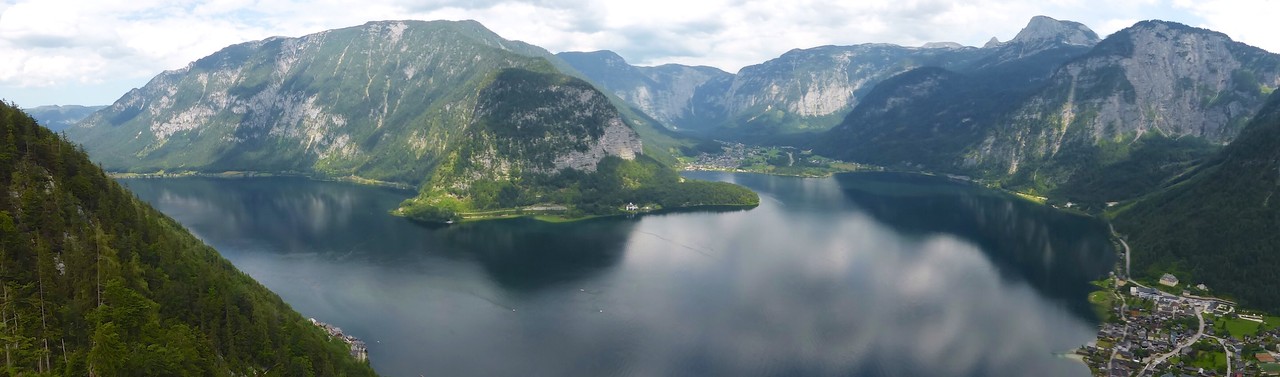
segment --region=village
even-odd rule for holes
[[[351,355],[359,361],[364,362],[368,362],[368,351],[365,343],[361,340],[353,336],[344,334],[342,329],[324,322],[319,321],[314,318],[309,318],[309,321],[314,325],[326,331],[329,336],[340,340],[349,346]]]
[[[810,150],[802,150],[792,147],[766,147],[724,142],[721,147],[722,153],[701,153],[697,157],[683,161],[685,171],[717,171],[757,173],[803,177],[826,177],[835,173],[865,170],[881,170],[872,166],[846,162],[815,155]]]
[[[1280,318],[1242,310],[1232,301],[1211,297],[1205,293],[1210,289],[1201,283],[1191,287],[1180,287],[1177,277],[1166,273],[1157,283],[1149,287],[1113,273],[1102,285],[1105,289],[1091,295],[1090,299],[1095,305],[1109,303],[1109,308],[1103,317],[1097,338],[1077,351],[1096,376],[1171,376],[1280,376],[1280,364],[1276,360],[1280,350]]]

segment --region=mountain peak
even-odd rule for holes
[[[989,41],[984,44],[982,48],[991,48],[998,47],[1004,44],[1004,42],[1002,42],[996,37],[992,37]]]
[[[1058,20],[1045,16],[1034,16],[1026,27],[1007,43],[1035,44],[1049,42],[1089,46],[1097,43],[1101,40],[1096,33],[1084,25],[1076,22]]]

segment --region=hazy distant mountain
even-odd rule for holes
[[[643,112],[667,125],[678,127],[680,121],[695,111],[691,106],[691,99],[698,87],[710,80],[731,76],[730,74],[712,67],[670,64],[653,67],[633,66],[629,64],[621,57],[611,51],[598,51],[594,52],[562,52],[557,55],[584,75]]]
[[[1233,139],[1243,125],[1261,105],[1266,93],[1280,84],[1280,57],[1234,41],[1219,33],[1161,21],[1142,22],[1114,34],[1090,49],[1083,48],[1093,39],[1070,23],[1051,28],[1046,20],[1032,21],[1043,28],[1068,31],[1047,45],[1063,46],[993,64],[984,64],[973,72],[933,71],[905,75],[883,84],[818,144],[821,151],[854,160],[891,165],[917,166],[1002,180],[1010,185],[1038,190],[1058,190],[1069,197],[1095,201],[1114,200],[1150,192],[1178,176],[1222,144]],[[990,47],[1008,50],[1024,36],[1036,36],[1023,41],[1045,41],[1044,33],[1023,31],[1015,40]],[[1085,51],[1074,58],[1071,51]]]
[[[57,132],[69,127],[74,124],[106,106],[54,105],[48,105],[31,108],[23,109],[45,127]]]

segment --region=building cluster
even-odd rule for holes
[[[1220,376],[1225,374],[1219,368],[1205,368],[1203,361],[1205,352],[1222,354],[1231,368],[1231,376],[1280,376],[1280,353],[1280,329],[1261,330],[1255,335],[1235,337],[1225,333],[1219,334],[1214,321],[1235,318],[1262,323],[1265,319],[1261,316],[1238,313],[1234,302],[1213,298],[1192,296],[1185,293],[1180,296],[1141,286],[1130,286],[1128,305],[1122,305],[1118,299],[1112,313],[1119,320],[1103,323],[1098,332],[1098,340],[1083,347],[1079,352],[1098,376],[1135,376],[1146,368],[1145,376]],[[1199,317],[1204,319],[1204,329],[1198,341],[1192,342],[1199,329]]]
[[[761,148],[757,147],[749,147],[740,143],[731,143],[723,146],[724,152],[719,154],[702,154],[698,156],[696,160],[688,165],[687,169],[692,170],[733,171],[737,171],[747,159],[763,154]]]
[[[329,336],[339,339],[348,345],[350,349],[350,354],[358,360],[363,362],[368,360],[368,352],[366,344],[359,339],[353,336],[344,334],[341,328],[319,321],[314,318],[309,318],[309,322],[326,331]]]

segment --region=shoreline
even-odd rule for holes
[[[397,189],[409,191],[415,191],[413,186],[406,183],[383,181],[361,177],[353,175],[332,177],[328,176],[322,176],[299,172],[276,172],[238,171],[227,171],[216,173],[189,171],[179,172],[134,173],[124,172],[107,172],[108,177],[114,179],[154,179],[198,177],[203,178],[235,179],[248,178],[262,178],[279,177],[302,178],[315,181],[332,182],[342,182],[362,185]]]
[[[637,211],[613,214],[593,215],[587,215],[575,217],[568,217],[552,214],[552,212],[563,212],[563,210],[531,210],[527,213],[518,213],[514,214],[467,218],[465,214],[461,214],[463,218],[459,221],[448,223],[413,219],[399,212],[398,209],[389,211],[391,215],[409,220],[423,225],[443,227],[453,225],[491,221],[511,220],[525,218],[545,223],[570,223],[598,219],[622,217],[628,217],[677,213],[706,211],[715,212],[729,212],[750,210],[758,207],[759,203],[753,204],[734,204],[700,205],[672,208],[667,208],[645,211]],[[515,211],[519,209],[501,209],[486,212],[497,212]]]

